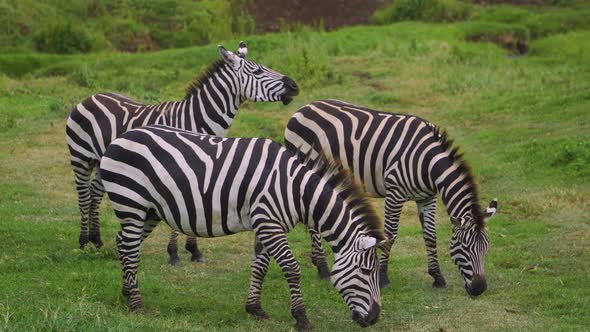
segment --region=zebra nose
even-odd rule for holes
[[[466,289],[469,295],[474,296],[478,296],[484,292],[487,288],[487,283],[484,276],[478,275],[474,275],[470,286],[466,287]]]
[[[290,95],[297,95],[299,91],[298,85],[297,84],[294,80],[287,76],[283,76],[282,80],[289,91]]]

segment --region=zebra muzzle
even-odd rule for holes
[[[290,96],[286,95],[282,95],[281,98],[281,102],[282,100],[283,105],[287,105],[294,99]]]
[[[486,283],[485,277],[479,275],[475,275],[472,280],[471,284],[467,285],[465,285],[465,288],[468,294],[472,296],[478,296],[482,294],[487,288],[487,281]]]
[[[366,316],[363,317],[358,311],[354,310],[352,312],[352,320],[358,324],[362,327],[367,327],[372,325],[376,323],[378,320],[380,312],[380,307],[377,303],[373,303],[369,311]]]

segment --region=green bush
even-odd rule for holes
[[[94,89],[98,86],[98,80],[96,72],[91,68],[85,64],[76,69],[70,77],[72,82],[79,86]]]
[[[144,50],[153,50],[159,48],[150,40],[149,31],[145,26],[134,20],[118,17],[117,18],[109,17],[104,23],[105,35],[115,48],[122,51],[133,52]]]
[[[567,169],[573,173],[579,173],[579,175],[589,175],[590,173],[589,167],[590,163],[590,139],[584,139],[579,140],[569,139],[565,139],[561,142],[561,146],[554,155],[551,164],[554,167],[562,167]]]
[[[90,38],[84,30],[73,26],[70,22],[66,23],[56,23],[44,27],[37,32],[33,38],[36,50],[43,52],[62,54],[81,53],[90,51],[92,47],[92,43]]]
[[[378,24],[387,24],[395,22],[410,20],[418,20],[432,22],[450,22],[464,20],[470,17],[472,10],[471,5],[457,0],[397,0],[386,7],[378,10],[372,15],[371,22]]]
[[[215,43],[240,35],[248,34],[254,31],[254,19],[244,11],[247,0],[101,0],[28,0],[10,1],[0,0],[0,48],[20,48],[33,49],[53,53],[73,53],[116,49],[130,52],[168,48],[176,48]],[[70,22],[56,24],[53,22]]]

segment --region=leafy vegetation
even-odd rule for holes
[[[377,10],[372,17],[372,21],[377,24],[387,24],[395,22],[411,20],[418,20],[432,22],[450,22],[468,19],[472,11],[472,6],[468,3],[456,0],[397,0],[391,2],[389,5]]]
[[[74,28],[71,23],[61,23],[53,24],[37,32],[33,38],[34,43],[37,50],[49,53],[66,54],[72,53],[87,52],[91,49],[91,42],[88,36],[84,30],[78,28]]]
[[[202,0],[198,1],[184,0],[179,1],[167,0],[152,1],[144,0],[109,0],[105,1],[87,0],[74,1],[68,0],[24,0],[20,1],[0,0],[0,20],[4,23],[0,27],[0,48],[5,51],[25,50],[31,48],[48,53],[73,53],[104,50],[137,51],[184,47],[206,44],[233,37],[233,35],[249,33],[254,30],[254,21],[243,10],[246,0]]]
[[[332,33],[303,31],[244,38],[249,44],[249,57],[298,79],[303,91],[288,107],[278,103],[244,103],[229,132],[233,136],[260,136],[282,141],[285,122],[300,107],[313,100],[335,98],[382,110],[420,115],[448,130],[471,164],[485,202],[498,196],[500,204],[498,215],[488,225],[492,245],[485,262],[488,290],[480,298],[469,298],[463,290],[461,279],[449,257],[450,224],[441,203],[437,215],[439,258],[449,289],[433,290],[427,270],[424,244],[414,204],[407,204],[402,213],[399,237],[394,247],[390,267],[392,287],[382,292],[383,307],[380,321],[371,330],[583,330],[590,326],[590,285],[587,277],[590,228],[588,220],[590,185],[590,120],[590,31],[583,26],[530,40],[530,53],[521,57],[508,57],[505,50],[491,43],[465,42],[466,22],[443,24],[404,22],[391,25],[347,28]],[[0,55],[0,310],[0,330],[190,330],[286,331],[293,326],[286,283],[276,264],[272,264],[263,289],[263,305],[272,319],[258,323],[244,312],[253,240],[252,233],[199,241],[208,263],[190,264],[186,253],[180,268],[167,266],[165,247],[168,228],[161,225],[143,245],[139,277],[147,309],[141,314],[130,313],[121,295],[121,274],[113,236],[120,228],[106,198],[101,210],[105,249],[76,250],[79,224],[75,190],[64,137],[65,120],[74,104],[99,91],[115,91],[146,101],[180,99],[192,77],[217,57],[215,45],[132,54],[114,52],[66,55],[18,53]],[[350,313],[332,286],[318,279],[309,259],[310,243],[307,234],[299,227],[288,237],[302,268],[302,291],[310,320],[316,330],[353,330]],[[226,47],[234,49],[241,38],[222,41]],[[524,16],[529,7],[517,7],[515,16]],[[379,212],[383,214],[383,199],[374,199]],[[546,15],[570,9],[545,9]],[[495,23],[520,24],[515,18]],[[12,16],[30,14],[24,10]],[[78,10],[73,0],[71,10]]]

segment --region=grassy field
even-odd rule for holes
[[[582,330],[590,327],[590,282],[588,278],[590,241],[590,42],[590,30],[564,31],[532,40],[528,56],[512,56],[494,44],[465,42],[464,24],[432,24],[407,22],[376,27],[352,27],[329,33],[307,31],[249,37],[249,57],[298,79],[303,91],[290,105],[245,103],[230,130],[231,136],[262,136],[282,141],[284,124],[293,112],[306,103],[323,98],[336,98],[376,109],[421,115],[447,129],[465,153],[480,184],[482,204],[498,196],[500,209],[488,229],[492,243],[486,261],[487,292],[475,299],[465,295],[460,277],[448,254],[450,223],[440,203],[438,216],[439,254],[448,289],[432,289],[420,228],[413,203],[405,207],[390,269],[392,287],[382,292],[383,307],[380,322],[366,330]],[[244,310],[253,237],[250,233],[215,239],[202,239],[199,244],[208,261],[202,264],[190,264],[184,252],[182,267],[168,267],[165,246],[169,228],[161,225],[143,245],[139,277],[146,308],[141,314],[130,313],[121,295],[121,274],[113,238],[119,227],[106,198],[101,210],[104,249],[78,250],[79,217],[65,138],[65,120],[73,104],[98,91],[117,91],[148,101],[182,98],[189,80],[217,55],[213,45],[140,54],[109,53],[63,56],[32,54],[0,54],[0,171],[0,330],[241,330],[285,331],[293,328],[287,286],[278,267],[272,264],[263,289],[263,306],[272,318],[261,323],[249,317]],[[311,323],[317,331],[357,330],[346,306],[332,286],[318,279],[309,259],[310,243],[303,229],[297,229],[288,236],[302,268],[302,291]],[[233,49],[238,40],[230,40],[223,43]],[[374,200],[381,216],[383,200]]]

